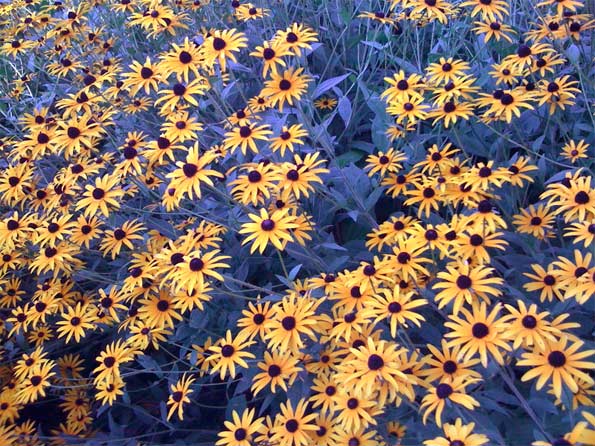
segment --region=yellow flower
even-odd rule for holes
[[[562,392],[562,384],[566,385],[573,393],[578,391],[577,379],[581,379],[591,385],[595,384],[589,374],[579,369],[586,369],[591,370],[595,369],[595,363],[584,359],[595,354],[595,350],[578,351],[585,343],[579,340],[568,345],[568,336],[562,336],[557,342],[546,342],[545,346],[541,347],[537,344],[532,352],[522,353],[522,359],[517,362],[519,366],[533,367],[520,378],[523,382],[537,378],[536,389],[540,390],[548,380],[552,380],[554,393],[560,399]]]
[[[270,242],[280,251],[284,250],[285,243],[293,241],[290,231],[298,226],[295,222],[295,216],[288,214],[289,208],[278,210],[270,213],[265,209],[261,207],[259,215],[252,214],[248,215],[252,222],[243,224],[239,232],[241,234],[248,234],[241,244],[246,244],[253,241],[250,251],[251,254],[258,250],[262,254]]]
[[[167,405],[170,406],[167,416],[168,421],[174,413],[177,413],[177,417],[181,420],[183,420],[183,408],[184,403],[190,403],[189,395],[194,391],[188,387],[195,381],[195,378],[189,377],[184,374],[180,380],[170,386],[170,394],[168,398]]]

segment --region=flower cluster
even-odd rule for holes
[[[593,71],[593,11],[580,0],[545,0],[534,4],[504,0],[397,0],[269,2],[265,5],[235,0],[122,0],[62,1],[17,0],[0,6],[0,341],[0,445],[140,444],[214,444],[221,446],[380,446],[384,445],[471,446],[506,444],[595,446],[595,350],[592,339],[595,286],[595,193],[591,147],[595,130]]]

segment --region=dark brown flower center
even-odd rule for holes
[[[480,339],[484,338],[485,337],[489,334],[489,328],[486,324],[481,322],[478,322],[472,325],[472,333],[475,338]]]
[[[553,367],[557,368],[562,367],[565,365],[566,361],[566,357],[564,353],[556,350],[549,353],[548,358],[548,363]]]
[[[368,361],[368,368],[371,370],[375,371],[381,369],[384,365],[384,361],[382,357],[376,354],[373,354],[369,356]]]

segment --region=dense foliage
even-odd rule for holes
[[[595,195],[593,172],[595,86],[593,2],[577,0],[253,0],[109,0],[75,1],[21,0],[0,4],[0,340],[0,446],[78,445],[367,446],[595,445],[594,316],[595,272]]]

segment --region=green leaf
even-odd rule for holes
[[[316,99],[324,93],[328,91],[332,88],[340,83],[349,76],[350,72],[342,75],[328,79],[320,83],[316,88],[312,94],[312,99]]]

